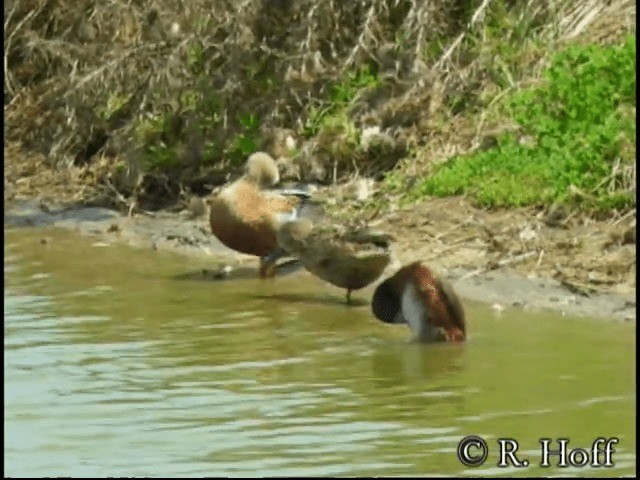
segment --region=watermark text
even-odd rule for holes
[[[539,439],[540,456],[537,462],[540,467],[547,468],[555,467],[564,468],[572,467],[577,468],[611,468],[615,466],[613,456],[616,451],[614,446],[619,443],[619,439],[614,437],[609,438],[598,437],[587,448],[570,446],[570,440],[566,438],[543,438]],[[486,463],[489,457],[489,445],[481,436],[465,436],[459,443],[457,449],[457,456],[461,463],[469,467],[478,467]],[[497,458],[497,467],[504,468],[510,467],[525,468],[531,464],[531,460],[518,453],[520,446],[518,440],[511,438],[499,438],[496,442],[495,451]]]

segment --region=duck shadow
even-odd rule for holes
[[[216,268],[210,269],[206,268],[193,271],[186,272],[172,276],[171,279],[179,281],[195,281],[212,282],[242,280],[254,280],[259,279],[257,266],[234,266],[222,264]],[[293,259],[284,262],[277,266],[275,278],[286,276],[302,270],[303,268],[297,259]],[[264,279],[267,281],[273,279]]]
[[[234,280],[243,280],[256,279],[258,276],[255,268],[247,267],[235,267],[228,273],[224,270],[224,266],[216,269],[203,269],[186,272],[172,276],[172,280],[184,281],[216,282]]]
[[[201,269],[182,273],[172,276],[173,281],[192,281],[209,282],[259,280],[257,266],[234,266],[222,264],[216,268],[210,269]],[[370,305],[370,300],[352,297],[348,304],[344,296],[339,296],[288,293],[258,294],[254,292],[251,296],[256,299],[291,303],[344,306],[349,307],[364,307]],[[262,279],[266,282],[297,273],[305,270],[303,266],[298,259],[292,259],[281,263],[277,266],[275,278]]]
[[[302,303],[324,305],[332,305],[350,307],[364,307],[369,305],[369,301],[362,299],[352,298],[350,303],[347,303],[344,297],[338,297],[325,295],[323,296],[307,294],[276,293],[271,295],[255,294],[251,296],[254,298],[264,300],[271,300],[289,303]]]

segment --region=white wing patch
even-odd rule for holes
[[[296,220],[298,215],[297,209],[293,208],[290,212],[282,212],[275,214],[275,216],[278,222],[282,224],[287,222]]]
[[[426,313],[424,308],[419,299],[414,285],[410,281],[404,290],[401,302],[401,307],[402,315],[414,332],[420,331],[423,327],[423,318]]]
[[[439,329],[429,322],[429,313],[419,298],[417,290],[410,281],[405,288],[401,302],[401,309],[402,315],[410,327],[416,337],[424,339],[434,339],[439,337]]]

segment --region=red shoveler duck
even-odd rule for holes
[[[341,226],[324,223],[315,225],[306,217],[282,224],[278,232],[278,242],[283,249],[296,255],[303,266],[312,274],[337,287],[347,289],[346,302],[351,303],[351,292],[365,287],[379,278],[390,261],[390,253],[389,248],[391,236],[384,233],[372,231],[362,226]]]
[[[282,223],[298,218],[306,201],[310,196],[309,192],[299,189],[268,190],[280,181],[277,165],[271,156],[262,152],[256,152],[248,158],[243,176],[223,189],[209,201],[210,211],[209,219],[211,231],[225,246],[239,252],[260,257],[259,277],[263,278],[275,276],[275,260],[286,254],[277,244],[277,230]],[[265,258],[269,255],[271,261],[265,264]]]
[[[412,341],[422,343],[444,341],[455,343],[464,342],[466,338],[466,324],[464,310],[458,297],[449,283],[435,274],[422,262],[417,261],[402,267],[393,275],[384,281],[375,289],[372,301],[372,310],[375,317],[383,322],[395,324],[402,323],[408,324],[413,332]]]

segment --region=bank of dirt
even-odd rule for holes
[[[230,261],[255,265],[256,259],[231,254],[210,235],[204,211],[192,219],[194,198],[206,196],[239,172],[248,154],[260,148],[277,158],[283,179],[317,183],[316,197],[334,202],[330,209],[341,218],[363,217],[396,237],[395,254],[399,263],[421,258],[450,278],[463,297],[491,302],[497,309],[515,304],[610,318],[635,319],[635,208],[627,214],[603,219],[550,209],[483,210],[464,198],[425,200],[400,209],[391,195],[376,190],[375,182],[348,194],[343,182],[364,177],[370,183],[392,172],[414,177],[427,176],[435,163],[491,145],[507,130],[527,142],[512,118],[497,113],[496,106],[513,91],[539,84],[553,55],[571,45],[618,45],[635,32],[635,3],[629,0],[545,2],[391,2],[375,0],[360,2],[265,1],[221,2],[212,10],[210,2],[88,2],[85,9],[61,0],[7,3],[5,10],[5,225],[44,225],[52,223],[102,237],[103,241],[125,241],[138,245],[212,257],[220,253]],[[624,194],[635,181],[635,168],[632,180],[608,184]]]
[[[636,321],[635,295],[636,283],[635,216],[599,220],[577,214],[550,214],[528,209],[493,211],[476,208],[464,197],[431,199],[403,208],[392,208],[370,219],[370,225],[394,235],[394,260],[385,276],[401,265],[416,259],[422,259],[450,280],[463,299],[487,302],[498,312],[505,308],[550,309],[568,314],[624,321]],[[220,276],[232,282],[236,271],[257,268],[256,258],[238,254],[224,247],[210,233],[206,213],[187,208],[150,212],[118,210],[101,207],[73,207],[74,190],[69,182],[51,179],[51,191],[35,176],[22,182],[23,187],[5,189],[5,227],[59,226],[97,237],[100,242],[124,242],[144,248],[173,251],[203,258],[203,275],[211,275],[212,281]],[[343,186],[322,187],[316,193],[317,199],[341,197]],[[222,275],[226,264],[233,268],[228,276]],[[357,205],[351,200],[351,211],[357,211]],[[32,188],[24,188],[29,181]]]

